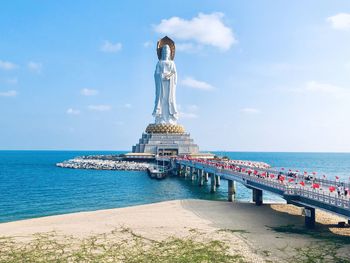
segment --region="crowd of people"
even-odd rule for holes
[[[325,174],[322,179],[318,179],[315,172],[310,173],[306,172],[302,173],[299,170],[293,171],[290,168],[287,172],[284,168],[277,170],[272,169],[268,164],[260,162],[236,160],[216,159],[209,159],[193,158],[186,156],[182,157],[177,157],[178,159],[182,159],[194,162],[203,163],[203,164],[213,166],[219,169],[224,169],[246,174],[271,181],[276,181],[281,184],[293,187],[300,187],[316,191],[320,191],[324,193],[328,192],[331,193],[336,192],[337,196],[343,198],[350,198],[349,185],[343,182],[339,182],[339,178],[337,175],[334,181],[326,180]]]

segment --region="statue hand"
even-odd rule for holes
[[[164,74],[164,79],[165,79],[169,80],[172,75],[172,73],[167,73],[169,74]]]

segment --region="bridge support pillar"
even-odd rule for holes
[[[203,186],[204,180],[204,171],[203,170],[199,170],[199,177],[198,184],[199,186]]]
[[[253,188],[253,203],[254,201],[257,206],[258,206],[262,205],[263,201],[263,194],[262,190]]]
[[[193,182],[195,174],[194,172],[194,168],[192,167],[190,167],[190,177]]]
[[[210,175],[211,179],[211,191],[212,193],[216,192],[216,175],[214,174],[212,174]]]
[[[177,168],[177,175],[180,177],[182,177],[182,167],[180,163]]]
[[[209,172],[205,172],[204,178],[205,182],[208,182],[208,176],[209,178],[208,173]]]
[[[216,185],[218,188],[221,184],[220,176],[216,176]]]
[[[310,207],[306,207],[304,208],[305,214],[305,226],[308,228],[314,228],[315,226],[315,208]]]
[[[228,180],[228,201],[231,202],[235,199],[236,191],[236,182],[232,180]]]
[[[186,166],[185,165],[183,169],[184,175],[185,179],[188,175],[188,167]]]

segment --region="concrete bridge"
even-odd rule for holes
[[[223,178],[228,181],[228,201],[233,201],[236,193],[236,181],[253,190],[253,201],[257,205],[263,204],[263,191],[267,191],[275,194],[286,200],[288,204],[292,204],[300,207],[304,207],[305,215],[305,225],[310,228],[314,227],[315,223],[315,209],[319,209],[339,215],[348,218],[348,223],[350,223],[350,201],[349,196],[338,196],[337,191],[332,192],[327,189],[331,186],[343,184],[345,188],[350,186],[348,183],[328,180],[315,179],[311,182],[305,181],[302,176],[288,177],[287,173],[271,169],[267,169],[241,165],[229,165],[223,161],[194,159],[190,160],[185,158],[175,157],[177,158],[162,158],[167,160],[170,164],[172,168],[172,173],[181,177],[189,177],[193,180],[197,181],[199,186],[201,186],[210,179],[211,188],[211,192],[215,192],[217,187],[219,187]],[[314,184],[318,184],[322,186],[318,188],[310,188]],[[303,186],[299,183],[306,183]],[[285,178],[281,181],[281,176]]]

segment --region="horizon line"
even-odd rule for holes
[[[245,150],[203,150],[202,153],[209,152],[219,152],[223,153],[227,152],[242,153],[333,153],[350,154],[350,151],[263,151],[253,150],[249,151]],[[0,152],[9,151],[50,151],[55,152],[53,151],[79,152],[130,152],[132,151],[126,150],[110,150],[112,149],[106,150],[86,149],[0,149]]]

